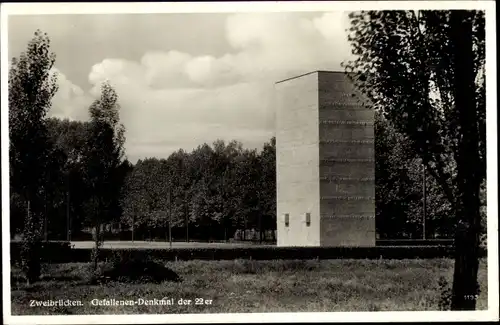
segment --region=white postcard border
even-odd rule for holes
[[[498,212],[497,171],[497,148],[496,47],[495,1],[408,1],[286,2],[235,2],[161,3],[157,2],[145,3],[1,3],[1,108],[2,217],[3,239],[2,246],[3,305],[4,323],[9,324],[77,324],[150,323],[199,323],[228,322],[235,323],[258,322],[341,322],[424,321],[480,321],[497,320],[499,315],[498,266]],[[419,312],[362,312],[294,313],[204,314],[127,315],[79,315],[57,316],[11,316],[10,271],[9,201],[8,120],[8,86],[7,21],[9,15],[76,14],[176,13],[270,12],[293,11],[338,11],[407,9],[481,9],[486,10],[486,33],[487,141],[487,159],[488,269],[488,311],[454,312]]]

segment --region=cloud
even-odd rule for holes
[[[53,68],[50,73],[57,76],[57,82],[58,90],[54,96],[51,108],[48,113],[51,117],[66,118],[73,120],[84,120],[88,119],[88,108],[93,99],[78,86],[74,84],[62,73],[58,69]]]
[[[331,12],[323,14],[322,17],[314,18],[312,22],[315,28],[321,33],[324,38],[331,40],[343,41],[347,41],[347,35],[345,30],[348,26],[348,13],[344,12]],[[347,46],[347,43],[342,44]]]
[[[149,51],[138,62],[117,58],[108,58],[93,66],[88,78],[93,87],[90,92],[92,96],[98,96],[100,84],[107,79],[116,88],[121,106],[121,119],[127,130],[126,150],[130,159],[147,156],[163,157],[180,148],[190,150],[204,142],[211,142],[219,138],[226,140],[238,139],[250,147],[261,147],[274,133],[274,119],[273,86],[276,81],[314,70],[339,70],[341,62],[349,58],[350,50],[346,37],[346,13],[334,12],[307,19],[292,13],[236,14],[228,17],[226,21],[225,37],[232,48],[228,53],[216,57],[208,55],[195,55],[174,50],[167,52]],[[71,83],[64,79],[65,88],[63,98],[79,98],[81,89],[72,88]],[[75,114],[76,105],[68,105],[69,113]]]

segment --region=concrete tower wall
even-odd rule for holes
[[[276,84],[276,100],[277,104],[276,125],[277,189],[277,246],[320,246],[319,177],[319,152],[318,141],[319,137],[318,118],[318,75],[310,74],[305,76],[289,80]],[[310,213],[310,225],[306,224],[306,213]],[[285,214],[289,214],[289,225],[285,225]]]
[[[375,187],[373,110],[368,107],[345,74],[319,71],[283,81],[276,84],[276,101],[277,105],[276,126],[277,172],[277,218],[278,246],[375,246]],[[310,213],[310,223],[306,224],[306,213]],[[289,224],[285,223],[285,214],[289,214]]]
[[[319,90],[319,126],[320,184],[321,246],[375,246],[375,202],[374,129],[373,127],[374,113],[361,93],[357,91],[346,75],[342,73],[319,72],[318,76]]]

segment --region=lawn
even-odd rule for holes
[[[111,282],[104,284],[90,285],[86,279],[87,263],[54,264],[46,266],[42,280],[29,288],[22,281],[18,282],[19,270],[12,269],[12,315],[41,314],[111,314],[224,313],[259,312],[301,312],[364,311],[408,311],[437,310],[440,296],[439,278],[443,277],[451,283],[453,264],[452,259],[434,259],[430,260],[315,260],[262,261],[248,260],[222,261],[188,261],[168,262],[168,266],[182,278],[182,282],[145,283],[141,284]],[[478,300],[478,309],[487,309],[487,282],[486,259],[480,263],[479,280],[482,291]],[[44,301],[66,299],[82,302],[80,306],[30,307],[32,301]],[[92,299],[115,299],[115,301],[134,300],[134,305],[106,306],[91,305]],[[165,305],[146,305],[142,302],[164,299],[173,299],[164,301]],[[190,305],[178,305],[179,299],[192,300]],[[168,306],[167,301],[174,303]]]

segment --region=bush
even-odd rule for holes
[[[135,283],[137,282],[142,283],[149,282],[160,283],[164,281],[182,282],[181,278],[173,271],[163,265],[153,261],[146,256],[142,260],[128,254],[115,253],[112,257],[111,262],[108,262],[108,266],[103,270],[101,278],[104,279],[122,282]]]
[[[439,310],[444,311],[451,310],[452,292],[451,286],[450,286],[448,282],[445,278],[441,276],[438,281],[439,292],[440,294],[439,298],[438,305]]]
[[[33,245],[32,250],[33,248],[34,252],[40,260],[40,262],[66,262],[72,253],[70,242],[62,241],[57,241],[43,242],[34,243],[28,245]],[[24,250],[28,249],[25,244],[21,241],[11,241],[10,246],[10,255],[11,259],[14,263],[18,263],[22,261],[22,255]]]
[[[36,282],[39,278],[41,274],[41,263],[40,248],[37,242],[33,241],[22,241],[20,249],[20,255],[21,267],[26,279],[29,284]]]

